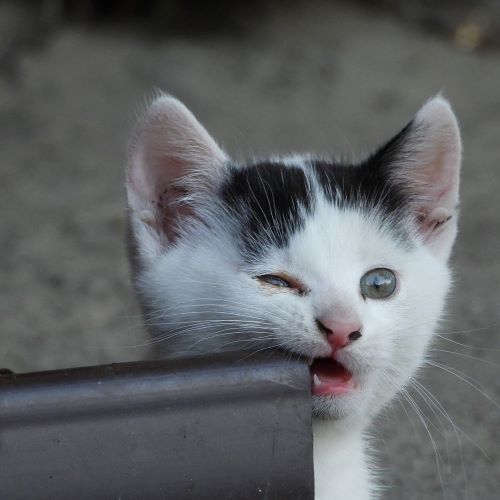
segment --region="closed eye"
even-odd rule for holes
[[[296,292],[300,295],[306,295],[310,290],[298,280],[287,275],[283,274],[267,274],[254,277],[261,282],[276,288],[289,289]]]
[[[273,286],[285,288],[292,288],[291,284],[285,279],[279,276],[270,274],[266,274],[266,275],[257,276],[257,279],[262,282],[266,283]]]

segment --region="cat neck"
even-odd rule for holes
[[[341,423],[316,419],[313,423],[314,457],[315,471],[315,500],[330,500],[342,498],[350,498],[358,500],[374,500],[373,486],[368,465],[367,450],[367,442],[363,425],[357,425],[350,427]]]

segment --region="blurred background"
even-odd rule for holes
[[[0,1],[0,368],[29,371],[138,359],[144,355],[145,338],[130,286],[124,240],[124,165],[127,140],[136,117],[156,88],[172,93],[185,102],[226,149],[238,158],[279,152],[302,151],[356,155],[373,148],[403,126],[427,98],[441,91],[452,101],[461,123],[465,150],[463,177],[461,229],[454,256],[455,286],[433,355],[438,366],[425,368],[420,379],[430,393],[412,392],[420,407],[420,416],[407,402],[396,402],[372,429],[387,499],[498,499],[500,471],[500,369],[500,1],[427,1],[405,0],[353,1],[256,1],[246,4],[228,1],[96,1],[46,0],[26,2]]]

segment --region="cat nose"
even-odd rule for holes
[[[361,331],[362,325],[356,322],[344,322],[321,320],[317,320],[318,327],[326,336],[327,340],[334,350],[342,348],[362,337]]]

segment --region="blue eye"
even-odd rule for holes
[[[370,271],[363,275],[360,281],[360,289],[361,293],[364,298],[379,299],[383,299],[392,295],[396,288],[396,276],[391,270],[384,268],[378,268]]]
[[[284,279],[278,276],[272,275],[268,274],[270,275],[266,275],[258,276],[257,279],[273,286],[290,288],[291,284]]]

